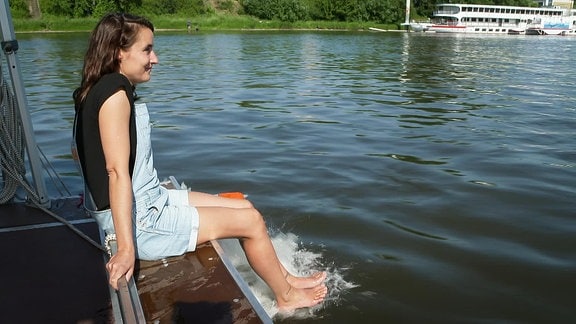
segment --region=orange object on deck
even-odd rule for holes
[[[219,193],[218,196],[227,198],[240,199],[245,199],[246,196],[241,192],[227,192],[223,193]]]

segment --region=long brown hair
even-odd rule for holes
[[[74,93],[74,99],[77,108],[83,102],[91,88],[103,75],[119,71],[118,53],[120,49],[126,50],[136,42],[138,33],[141,28],[147,28],[154,32],[153,24],[145,18],[124,13],[113,13],[106,15],[100,20],[91,34],[87,51],[85,55],[83,68],[81,85]]]

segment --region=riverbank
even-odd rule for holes
[[[192,17],[176,17],[166,16],[148,17],[154,24],[157,30],[186,30],[189,22],[192,30],[209,30],[213,31],[222,30],[367,30],[371,27],[374,27],[385,30],[399,30],[399,25],[387,25],[370,22],[313,21],[305,21],[289,22],[261,20],[251,16],[217,14]],[[90,31],[94,27],[98,20],[97,18],[76,18],[54,17],[52,16],[39,19],[13,19],[15,32],[65,32]]]

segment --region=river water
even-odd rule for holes
[[[299,32],[157,33],[155,47],[161,63],[154,69],[152,81],[138,87],[138,94],[151,110],[156,164],[160,177],[173,175],[193,189],[210,192],[243,190],[263,213],[283,259],[295,262],[288,266],[298,272],[311,266],[329,270],[330,297],[322,306],[277,322],[293,323],[564,323],[576,321],[576,62],[576,37],[502,36],[464,36],[406,33],[333,32]],[[72,193],[81,192],[81,182],[68,152],[73,116],[71,92],[78,83],[87,33],[21,34],[19,56],[39,145]],[[254,287],[266,306],[267,291]]]

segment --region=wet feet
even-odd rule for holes
[[[323,283],[327,276],[327,272],[321,271],[323,272],[317,272],[310,276],[306,277],[297,277],[287,274],[286,279],[291,286],[302,289],[315,287]]]
[[[284,295],[284,298],[277,299],[277,305],[279,313],[286,314],[290,313],[297,309],[312,307],[322,302],[326,297],[328,290],[324,284],[319,284],[314,287],[308,288],[297,288],[292,286]]]

